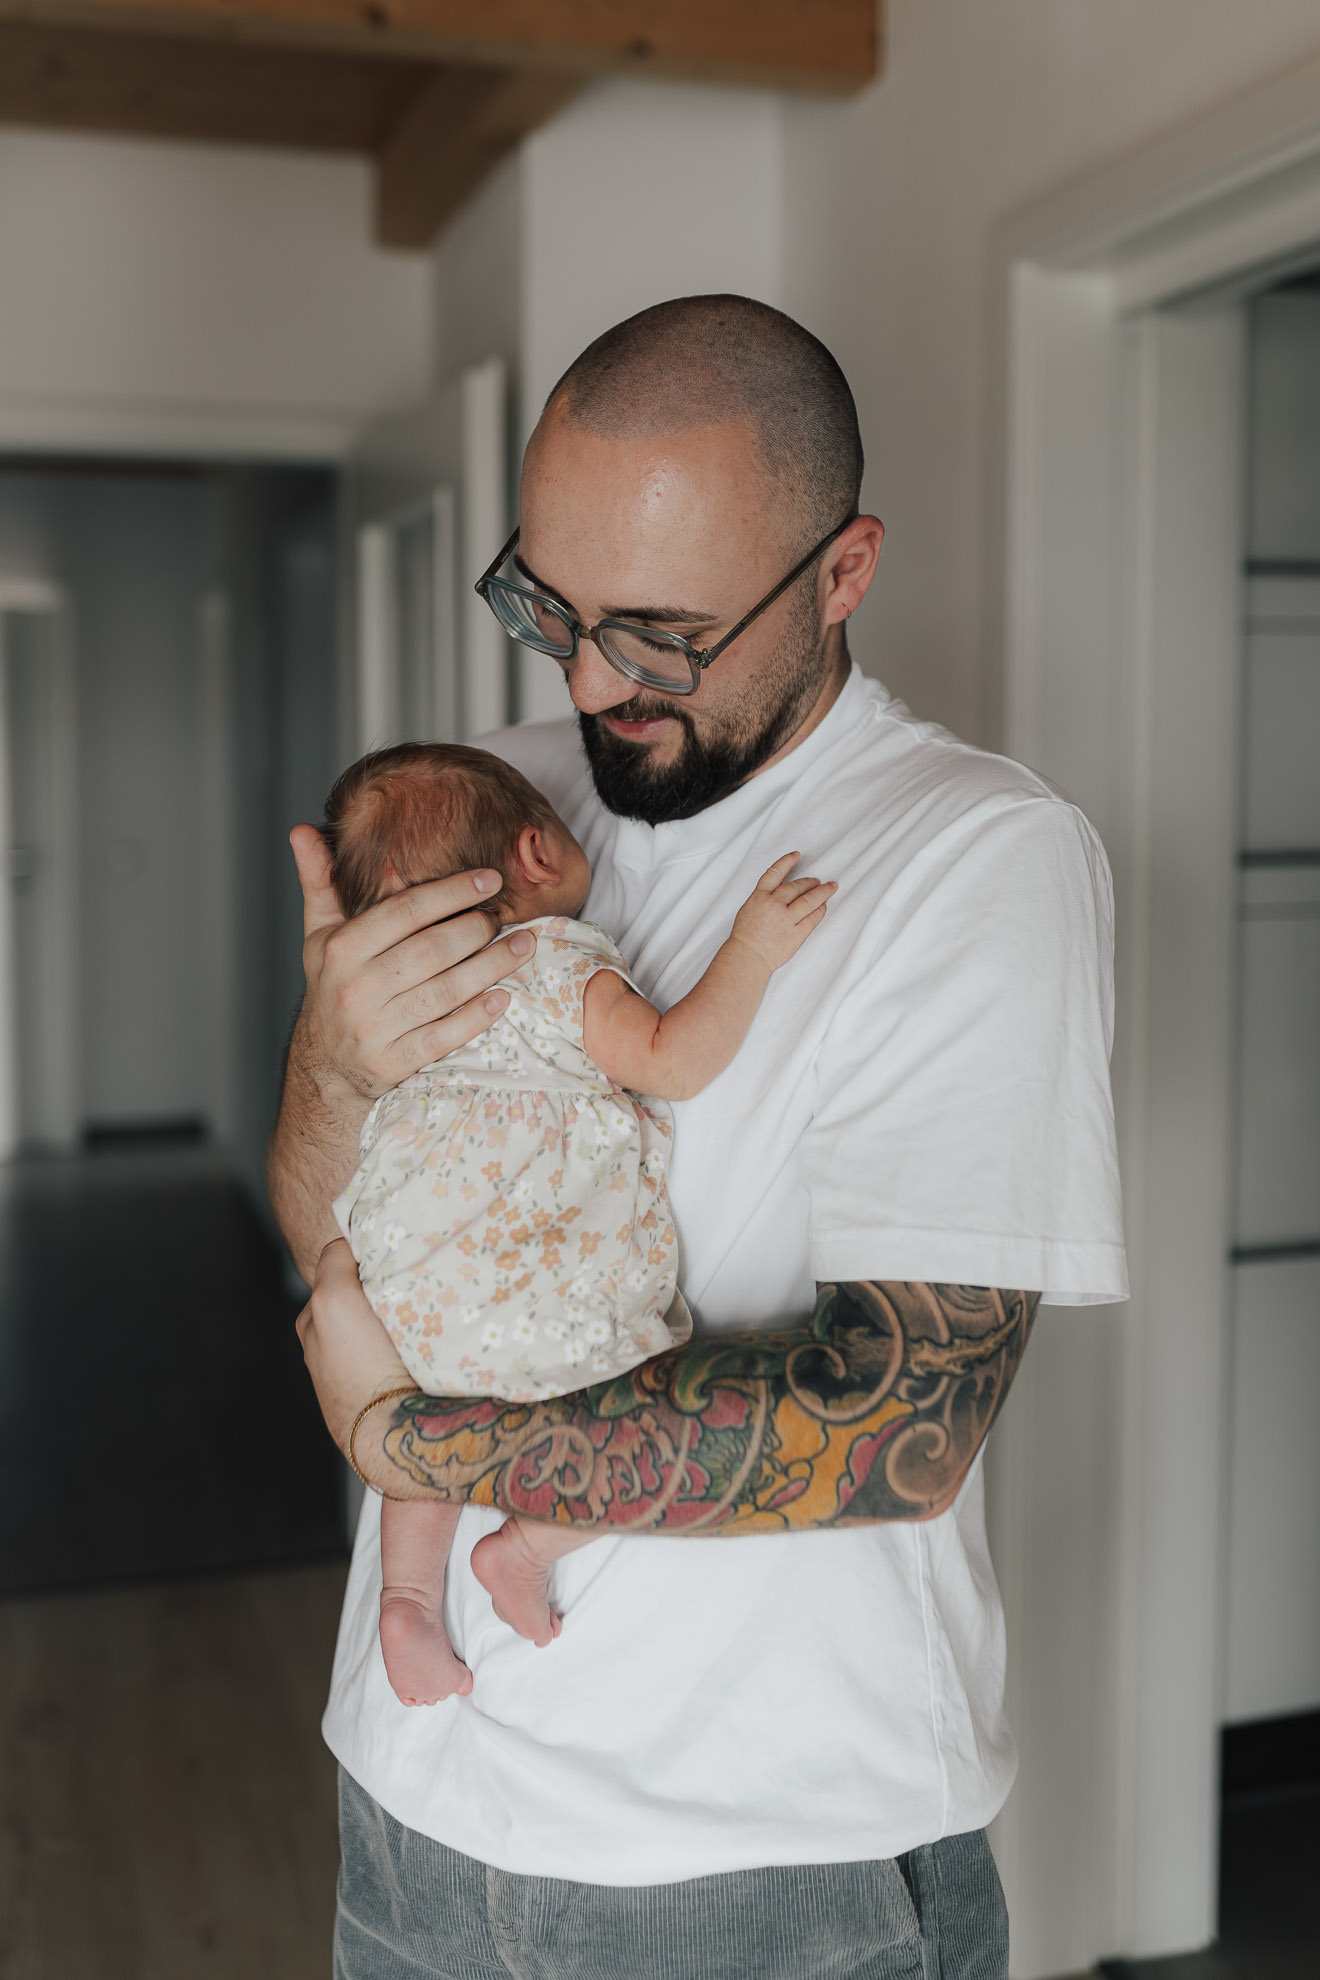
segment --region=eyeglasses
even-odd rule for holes
[[[703,672],[818,559],[855,518],[852,514],[833,529],[714,646],[703,651],[682,635],[622,619],[607,618],[590,627],[580,622],[562,602],[533,588],[495,575],[514,553],[521,532],[518,528],[474,587],[504,628],[517,641],[556,659],[567,669],[584,638],[593,642],[610,665],[624,677],[643,686],[681,696],[696,692]]]

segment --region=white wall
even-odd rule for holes
[[[1012,211],[1320,48],[1320,19],[1313,0],[1105,0],[999,0],[991,7],[958,0],[888,0],[887,71],[880,85],[850,105],[803,100],[785,104],[784,304],[834,349],[857,394],[869,463],[865,495],[890,530],[878,583],[849,631],[859,660],[919,709],[979,741],[999,734],[999,687],[993,675],[992,507],[1001,499],[988,474],[995,398],[991,240]]]
[[[586,345],[606,328],[655,302],[676,295],[727,290],[778,303],[781,289],[781,121],[779,100],[768,93],[621,81],[593,86],[521,148],[516,216],[502,208],[507,241],[516,239],[519,337],[515,365],[515,430],[520,448],[557,378]],[[567,695],[557,666],[520,653],[519,713],[534,719],[567,712]]]
[[[0,445],[48,444],[242,452],[264,428],[284,431],[282,451],[293,457],[334,452],[360,419],[426,392],[433,362],[433,297],[429,257],[374,249],[369,164],[363,160],[242,148],[132,141],[0,130]]]
[[[453,377],[464,368],[497,354],[512,371],[516,366],[521,344],[522,269],[521,254],[525,146],[496,168],[439,236],[434,252],[435,378],[440,383]]]
[[[523,148],[521,375],[524,431],[528,433],[559,374],[598,333],[643,308],[675,294],[731,291],[778,303],[782,284],[780,241],[780,108],[769,93],[619,81],[591,87]]]

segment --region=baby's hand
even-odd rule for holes
[[[736,916],[731,939],[749,945],[771,970],[780,967],[793,956],[823,919],[830,895],[838,889],[836,882],[821,882],[811,877],[787,878],[800,857],[796,851],[779,858],[763,876],[754,892]]]

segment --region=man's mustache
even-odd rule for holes
[[[621,719],[631,721],[644,721],[662,719],[677,719],[690,734],[695,733],[692,718],[685,710],[668,701],[652,700],[640,696],[602,713],[616,715]],[[599,727],[602,715],[592,714],[580,718]],[[624,738],[613,737],[616,742]]]

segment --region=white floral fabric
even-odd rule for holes
[[[538,937],[536,952],[502,985],[511,993],[508,1008],[480,1038],[404,1081],[375,1102],[360,1134],[358,1171],[333,1208],[358,1262],[361,1283],[415,1381],[428,1393],[540,1401],[608,1378],[687,1338],[691,1320],[676,1289],[677,1242],[665,1187],[672,1124],[666,1104],[618,1089],[592,1061],[583,1041],[583,994],[590,977],[607,968],[628,979],[627,963],[607,934],[591,924],[549,916],[527,924]]]

